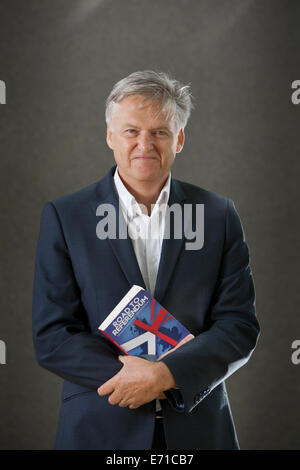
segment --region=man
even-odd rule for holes
[[[248,250],[239,218],[231,200],[193,185],[172,179],[170,170],[184,143],[184,130],[191,111],[191,98],[189,89],[163,73],[144,71],[133,73],[116,84],[106,102],[107,144],[112,149],[116,164],[102,180],[86,188],[46,204],[42,213],[40,233],[37,251],[33,311],[33,334],[38,363],[64,379],[61,411],[55,449],[239,449],[224,381],[233,372],[246,363],[255,347],[259,332],[259,326],[255,316],[254,293]],[[145,288],[190,331],[191,335],[154,363],[142,357],[122,356],[114,345],[97,331],[99,325],[134,284]],[[172,207],[182,208],[182,215],[190,206],[194,211],[188,228],[191,234],[199,222],[196,211],[200,204],[204,209],[204,244],[187,245],[187,233],[182,231],[181,237],[175,236],[177,222],[169,216]],[[105,211],[111,207],[116,210],[118,236],[113,236],[109,226],[106,237],[101,235],[98,224],[105,221]],[[126,228],[128,237],[119,236],[122,226]]]

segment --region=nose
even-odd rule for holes
[[[148,134],[150,133],[144,132],[140,132],[139,136],[138,137],[138,146],[141,151],[146,152],[150,150],[152,150],[153,147],[152,136]]]

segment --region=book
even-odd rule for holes
[[[108,338],[126,355],[140,356],[157,359],[162,355],[174,347],[190,333],[187,329],[156,300],[145,290],[141,286],[134,285],[101,324],[98,329]]]

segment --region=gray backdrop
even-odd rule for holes
[[[242,449],[299,449],[300,413],[299,407],[300,367],[291,363],[291,342],[300,338],[299,298],[299,141],[298,129],[300,110],[291,100],[291,82],[300,78],[300,2],[295,0],[113,0],[0,0],[0,79],[6,82],[6,105],[0,105],[1,195],[1,301],[0,338],[7,344],[7,364],[0,366],[0,449],[51,449],[54,441],[60,402],[61,379],[36,365],[31,334],[31,307],[35,252],[42,207],[47,201],[95,182],[105,175],[114,162],[112,154],[105,142],[104,102],[113,84],[134,70],[151,69],[167,71],[185,83],[191,83],[196,106],[186,130],[186,143],[173,168],[173,176],[232,198],[242,220],[250,250],[257,295],[257,313],[262,329],[259,344],[248,364],[226,380],[240,443]]]

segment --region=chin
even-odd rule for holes
[[[151,181],[156,180],[158,179],[158,175],[156,173],[150,172],[142,171],[140,172],[135,172],[135,178],[139,180],[142,180],[147,181],[145,180]]]

